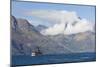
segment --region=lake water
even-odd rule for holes
[[[64,63],[68,63],[79,62],[83,62],[96,61],[96,53],[75,53],[73,54],[62,54],[52,55],[48,55],[34,56],[12,56],[11,63],[11,64],[16,66],[16,65],[20,66],[21,65],[34,65],[47,64],[53,64]]]

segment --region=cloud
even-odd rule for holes
[[[38,18],[46,20],[51,21],[51,23],[63,23],[70,22],[70,23],[76,20],[78,20],[77,16],[78,17],[76,14],[76,12],[72,11],[69,12],[64,10],[34,10],[30,12],[30,15],[34,16]]]
[[[47,35],[53,35],[62,34],[64,30],[65,24],[66,23],[61,23],[59,24],[55,24],[54,26],[50,27],[47,29],[41,31],[42,34]]]
[[[42,34],[47,35],[52,35],[63,34],[67,35],[79,33],[89,31],[93,31],[93,27],[94,25],[86,20],[87,19],[83,19],[79,21],[73,26],[73,25],[69,23],[68,22],[67,27],[65,27],[65,23],[55,24],[54,26],[50,27],[47,29],[41,31]]]
[[[83,18],[80,19],[76,12],[72,11],[68,12],[70,11],[60,10],[56,11],[58,10],[35,10],[31,12],[31,15],[42,19],[50,21],[50,23],[54,23],[54,26],[52,26],[47,29],[41,31],[42,34],[45,35],[52,35],[63,34],[67,35],[72,34],[80,33],[80,32],[93,31],[93,28],[94,24]]]
[[[83,19],[79,20],[74,26],[72,24],[68,24],[67,28],[65,29],[64,34],[72,34],[84,32],[89,31],[93,31],[93,27],[94,25],[85,19]]]

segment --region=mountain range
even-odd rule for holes
[[[38,32],[39,30],[39,32],[43,30],[48,28],[48,27],[43,25],[39,25],[35,27]]]
[[[88,31],[80,33],[68,35],[60,34],[52,36],[45,36],[40,33],[40,31],[47,28],[46,26],[40,25],[39,25],[36,27],[29,23],[28,20],[20,18],[19,19],[13,16],[11,16],[11,49],[12,55],[31,55],[31,53],[38,50],[39,49],[41,51],[42,55],[51,54],[64,54],[73,53],[88,52],[95,52],[95,32]]]

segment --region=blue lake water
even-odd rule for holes
[[[73,54],[62,54],[52,55],[48,55],[34,56],[23,56],[25,55],[21,56],[12,56],[11,63],[11,64],[17,66],[15,65],[20,65],[18,66],[23,65],[32,65],[45,64],[51,64],[64,63],[68,63],[79,62],[83,62],[96,61],[96,53],[75,53]]]

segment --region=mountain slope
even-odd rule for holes
[[[12,52],[13,55],[31,55],[32,51],[36,51],[38,46],[39,48],[43,55],[44,54],[55,54],[58,53],[56,54],[61,53],[70,53],[71,51],[63,46],[63,45],[60,44],[55,41],[54,41],[51,39],[47,37],[42,35],[35,29],[33,25],[30,24],[27,20],[23,19],[16,19],[16,18],[12,16],[11,21],[11,36],[12,34],[11,38]]]
[[[38,50],[37,47],[38,47],[42,54],[42,55],[49,54],[64,54],[73,53],[88,52],[95,52],[95,33],[93,32],[88,31],[86,32],[69,35],[66,35],[62,34],[51,36],[45,36],[41,34],[38,30],[25,19],[16,19],[13,15],[11,18],[11,45],[12,47],[11,52],[12,50],[12,55],[31,55],[33,51],[37,51]]]
[[[71,51],[75,53],[78,52],[76,53],[83,52],[95,52],[95,34],[96,33],[92,32],[88,31],[90,32],[85,32],[76,34],[68,35],[61,35],[51,36],[47,36],[49,37],[55,41],[56,41],[64,45],[70,49],[71,49]]]
[[[39,32],[43,30],[49,28],[43,25],[38,25],[37,27],[36,25],[36,30],[40,31]]]

